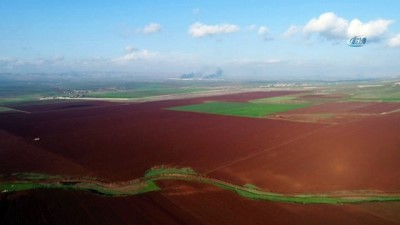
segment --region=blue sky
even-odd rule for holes
[[[298,1],[294,0],[274,1],[171,1],[66,1],[33,1],[5,0],[0,3],[0,72],[58,72],[81,71],[118,71],[144,75],[151,77],[176,77],[183,73],[211,73],[220,67],[226,77],[249,79],[275,79],[280,77],[299,78],[346,78],[399,76],[400,72],[397,61],[400,57],[400,30],[399,1]],[[346,41],[354,35],[361,35],[368,38],[367,44],[359,49],[346,46]]]

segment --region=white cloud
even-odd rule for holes
[[[260,26],[258,30],[258,34],[261,35],[269,34],[268,33],[269,31],[267,27],[263,26]]]
[[[390,38],[388,44],[389,47],[400,47],[400,34],[397,34],[397,35]]]
[[[291,25],[283,34],[284,37],[291,37],[295,35],[297,32],[298,34],[299,28],[297,26]]]
[[[197,23],[192,24],[189,29],[189,34],[193,37],[200,37],[212,35],[221,34],[231,33],[236,32],[240,30],[239,26],[234,24],[230,24],[224,23],[226,24],[211,25],[207,25],[199,22],[195,22]]]
[[[140,31],[144,34],[150,34],[158,32],[161,30],[161,25],[158,23],[151,23],[147,25]]]
[[[389,25],[393,23],[391,20],[379,19],[371,21],[364,23],[358,19],[354,19],[350,21],[344,18],[338,16],[332,12],[322,13],[318,18],[311,19],[303,28],[303,32],[308,36],[314,34],[318,34],[323,37],[329,39],[345,39],[354,36],[365,36],[370,39],[379,39],[388,29]]]
[[[113,61],[118,63],[123,64],[133,61],[143,60],[147,60],[156,58],[159,54],[158,52],[153,52],[146,49],[143,49],[143,50],[135,48],[131,46],[129,46],[125,48],[125,54],[122,56],[113,60]]]
[[[338,17],[333,13],[331,12],[327,12],[329,13],[324,13],[319,16],[319,18],[314,18],[312,19],[304,26],[303,31],[306,35],[309,35],[313,33],[318,33],[318,34],[327,38],[339,39],[347,37],[347,33],[348,21],[342,18]]]
[[[281,63],[284,61],[280,59],[268,59],[270,60],[266,60],[265,59],[264,64],[274,64]]]
[[[393,23],[391,20],[379,19],[365,23],[363,24],[360,20],[356,19],[353,19],[350,23],[348,28],[347,31],[348,37],[357,36],[365,36],[369,38],[378,38],[384,34],[387,30],[389,26],[389,25]]]
[[[263,39],[263,40],[267,41],[268,40],[272,40],[272,38],[270,37],[268,28],[265,26],[260,26],[258,30],[258,35],[262,37]]]
[[[121,36],[125,38],[128,37],[140,34],[145,35],[150,35],[161,31],[162,30],[162,26],[158,23],[150,23],[142,27],[138,27],[134,28],[126,24],[122,23],[120,24],[118,24],[119,34]]]

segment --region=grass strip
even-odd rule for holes
[[[292,110],[309,106],[308,104],[266,104],[246,102],[207,102],[203,103],[191,105],[187,105],[167,108],[167,109],[171,110],[192,112],[207,113],[213,114],[228,115],[248,117],[263,117],[270,114]]]
[[[283,194],[264,191],[252,184],[248,184],[241,186],[215,179],[206,177],[198,174],[192,169],[188,167],[182,168],[177,168],[161,166],[148,170],[142,178],[132,181],[119,184],[104,183],[92,178],[86,180],[73,182],[63,181],[56,181],[51,179],[46,183],[43,179],[47,177],[53,178],[62,176],[52,176],[44,174],[39,174],[22,176],[19,174],[18,178],[30,178],[23,181],[19,180],[11,182],[6,182],[0,183],[0,190],[2,193],[23,191],[35,189],[54,189],[75,190],[86,191],[105,196],[119,196],[136,195],[149,192],[162,190],[156,183],[157,180],[183,180],[193,182],[203,183],[213,185],[222,189],[234,192],[243,197],[256,200],[263,200],[281,202],[308,204],[343,204],[356,203],[377,202],[400,201],[400,195],[387,195],[380,193],[365,195],[359,195],[353,196],[349,195],[343,196],[336,196],[332,193],[318,194],[285,195]]]

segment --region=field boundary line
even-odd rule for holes
[[[317,132],[321,130],[324,130],[335,126],[339,124],[333,124],[325,127],[319,128],[317,128],[317,129],[305,134],[299,136],[295,138],[290,140],[273,146],[248,155],[244,156],[233,161],[228,162],[222,165],[212,169],[205,172],[205,174],[208,174],[217,171],[226,167],[231,166],[240,162],[256,157],[265,153],[273,150],[286,145],[308,137],[311,136]]]

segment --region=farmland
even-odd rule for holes
[[[169,95],[175,95],[191,93],[200,93],[219,89],[213,85],[193,84],[182,85],[172,82],[141,82],[129,80],[125,81],[117,80],[107,80],[88,77],[77,79],[75,77],[55,78],[54,77],[47,79],[45,75],[40,76],[34,75],[26,75],[26,77],[21,75],[20,80],[16,80],[12,77],[0,73],[0,106],[17,104],[21,103],[26,104],[38,103],[44,100],[57,99],[61,99],[65,98],[77,100],[84,97],[97,99],[106,98],[120,98],[133,99],[147,97]]]
[[[399,95],[400,95],[399,85],[397,84],[392,84],[388,83],[390,84],[373,85],[369,86],[368,85],[362,86],[364,85],[359,85],[357,89],[355,91],[351,92],[351,99],[354,101],[379,101],[392,102],[396,102],[400,101]]]
[[[163,95],[173,94],[192,93],[201,92],[206,90],[208,89],[194,88],[182,88],[178,89],[174,88],[159,88],[155,87],[155,88],[151,87],[153,88],[141,89],[133,91],[125,91],[121,90],[117,91],[102,91],[92,92],[86,95],[87,97],[102,98],[138,98],[154,96]]]
[[[257,117],[261,117],[266,115],[290,110],[300,108],[308,106],[304,104],[263,104],[249,103],[227,102],[207,102],[199,104],[192,105],[188,105],[169,108],[167,109],[173,110],[193,112],[209,113],[213,114],[230,115],[240,116]]]
[[[44,102],[4,103],[4,113],[0,113],[0,186],[4,192],[0,193],[0,224],[42,224],[43,218],[50,224],[130,224],[134,221],[139,224],[320,224],[327,220],[331,224],[400,224],[397,212],[400,208],[398,197],[400,191],[399,152],[400,103],[395,99],[399,96],[389,83],[382,86],[357,87],[364,84],[348,84],[321,86],[315,89],[265,89],[245,87],[237,92],[203,96],[181,93],[180,98],[139,102],[116,102],[81,100],[51,100]],[[381,89],[381,95],[374,99],[366,95],[369,89]],[[199,86],[177,87],[189,90]],[[16,211],[21,216],[14,220]],[[383,101],[386,95],[392,101]],[[220,215],[235,215],[235,218]]]

